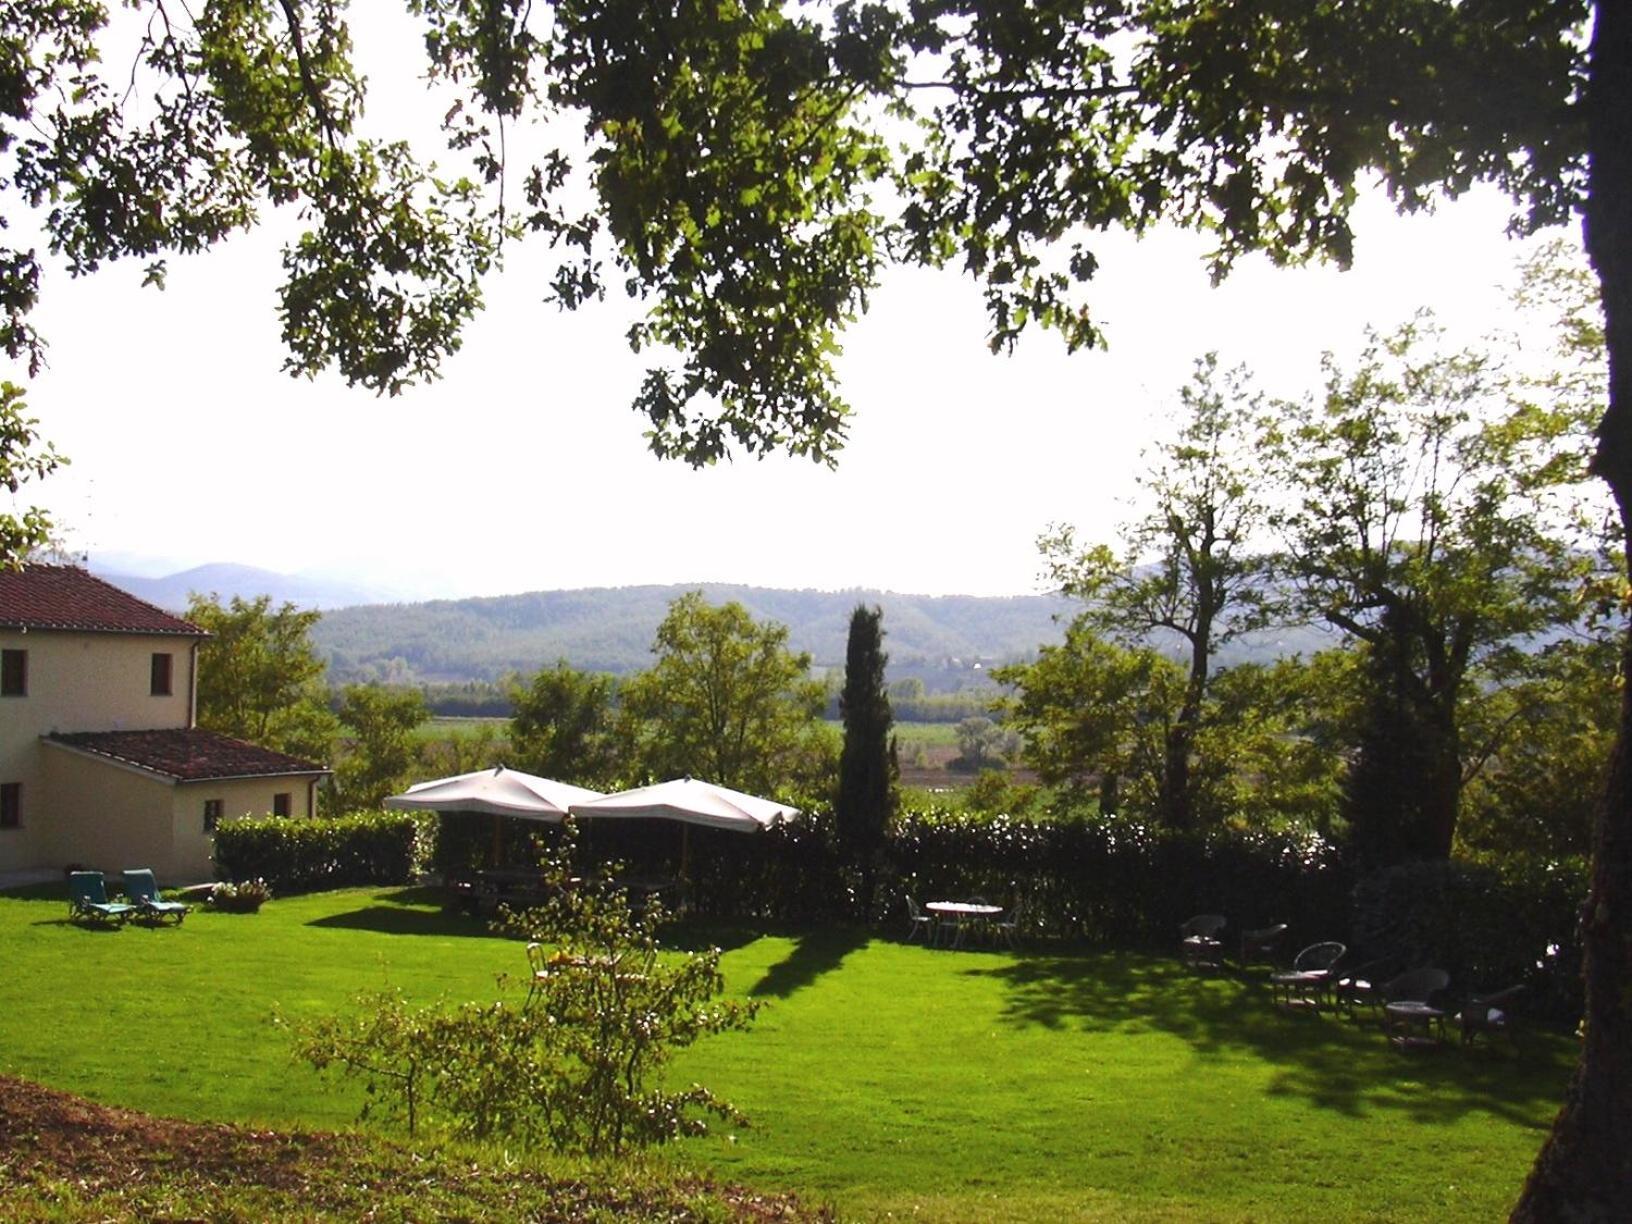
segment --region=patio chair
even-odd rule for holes
[[[1517,1048],[1509,1010],[1510,1001],[1526,988],[1521,984],[1493,993],[1469,999],[1455,1016],[1461,1035],[1461,1041],[1464,1046],[1472,1045],[1480,1033],[1492,1036],[1499,1033],[1506,1034],[1513,1045]]]
[[[1298,953],[1290,970],[1271,974],[1269,980],[1272,1003],[1289,1009],[1306,1007],[1317,1012],[1327,998],[1335,973],[1335,967],[1347,951],[1346,944],[1334,941],[1324,941],[1306,947]]]
[[[989,925],[994,940],[1003,939],[1011,950],[1017,950],[1020,930],[1027,908],[1027,902],[1023,899],[1017,899],[1011,907]]]
[[[1242,967],[1257,963],[1273,963],[1275,953],[1288,928],[1283,922],[1266,927],[1243,931],[1240,940],[1238,965]]]
[[[927,945],[934,942],[935,928],[935,919],[933,915],[925,913],[913,897],[908,894],[905,899],[909,914],[910,923],[907,943],[922,935]]]
[[[1181,941],[1180,950],[1181,960],[1191,968],[1221,968],[1223,963],[1222,941],[1218,938],[1218,934],[1228,923],[1223,916],[1215,914],[1204,914],[1193,917],[1180,926]]]
[[[151,869],[127,869],[123,872],[124,890],[137,911],[131,916],[147,918],[160,923],[167,918],[173,918],[179,927],[190,908],[185,903],[162,900]]]
[[[132,905],[120,903],[110,903],[107,897],[103,873],[94,871],[74,871],[69,875],[69,904],[70,920],[88,919],[105,924],[120,924],[136,909]]]
[[[526,953],[529,964],[530,974],[528,995],[523,1007],[530,1005],[534,997],[549,976],[545,946],[538,942],[529,942],[526,946]]]
[[[1385,956],[1367,962],[1343,972],[1333,980],[1331,990],[1335,1004],[1346,1017],[1358,1023],[1368,1019],[1381,1021],[1383,1002],[1382,986],[1397,972],[1399,957]]]
[[[1397,1049],[1436,1047],[1443,1043],[1445,1012],[1433,1004],[1434,997],[1446,989],[1449,983],[1449,973],[1437,967],[1422,967],[1396,976],[1381,987],[1383,997],[1384,1031],[1390,1046]]]

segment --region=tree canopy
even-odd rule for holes
[[[742,604],[708,605],[697,591],[675,599],[654,640],[654,666],[630,679],[622,690],[621,721],[632,758],[654,777],[693,775],[733,788],[760,793],[776,793],[803,779],[805,761],[824,752],[818,717],[826,701],[822,683],[809,679],[810,657],[787,650],[785,626],[756,623]]]
[[[1187,678],[1179,706],[1167,724],[1159,789],[1159,815],[1170,827],[1185,828],[1194,820],[1195,796],[1190,764],[1217,649],[1259,623],[1263,603],[1261,546],[1268,513],[1256,481],[1255,445],[1262,406],[1244,367],[1220,372],[1216,353],[1198,358],[1191,382],[1179,390],[1181,406],[1173,435],[1157,444],[1139,481],[1140,514],[1120,528],[1120,549],[1101,544],[1079,549],[1072,528],[1058,528],[1041,542],[1052,577],[1065,595],[1084,601],[1080,622],[1129,646],[1148,642],[1153,634],[1177,636],[1186,655]]]
[[[328,708],[322,679],[325,666],[313,650],[307,634],[320,613],[300,610],[288,602],[274,609],[268,595],[247,601],[237,595],[224,605],[217,596],[194,595],[189,602],[186,618],[212,634],[200,647],[196,721],[203,727],[319,762],[326,760],[339,724]]]

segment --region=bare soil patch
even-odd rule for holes
[[[828,1212],[807,1208],[790,1195],[771,1195],[694,1180],[622,1183],[612,1170],[604,1182],[556,1178],[529,1169],[496,1169],[444,1154],[422,1152],[359,1134],[288,1132],[166,1119],[96,1103],[19,1079],[0,1075],[0,1218],[125,1220],[354,1219],[483,1219],[573,1221],[592,1219],[780,1221],[828,1220]]]

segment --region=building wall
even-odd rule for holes
[[[43,788],[49,794],[51,803],[45,841],[45,860],[32,866],[61,866],[72,863],[114,874],[126,868],[150,867],[165,880],[176,853],[171,829],[174,784],[168,780],[50,745],[41,745]]]
[[[171,836],[174,851],[172,872],[161,879],[165,884],[201,882],[218,878],[213,862],[213,837],[204,830],[204,809],[206,800],[222,799],[223,823],[249,816],[265,816],[272,812],[274,793],[290,793],[290,815],[309,817],[314,814],[311,808],[311,783],[317,775],[178,783],[173,789]]]
[[[27,651],[27,695],[20,697],[0,697],[0,782],[22,783],[21,828],[0,829],[0,870],[49,865],[59,862],[57,818],[61,804],[47,783],[46,754],[39,737],[52,732],[171,729],[191,726],[195,639],[175,636],[0,629],[0,648]],[[151,655],[160,652],[172,654],[171,695],[151,696]]]

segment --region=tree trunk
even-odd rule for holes
[[[1427,858],[1441,860],[1450,859],[1459,814],[1462,766],[1459,733],[1456,720],[1456,701],[1454,696],[1444,695],[1422,712],[1421,725],[1427,734],[1424,784],[1426,789],[1420,812],[1424,825],[1422,847]]]
[[[1211,598],[1202,598],[1197,611],[1197,627],[1191,637],[1191,658],[1183,704],[1172,727],[1167,731],[1160,800],[1165,822],[1172,829],[1188,829],[1195,823],[1195,816],[1190,764],[1210,670],[1210,632],[1213,614]]]
[[[1511,1219],[1524,1224],[1624,1220],[1632,1203],[1632,993],[1632,739],[1632,689],[1623,693],[1620,729],[1606,792],[1596,820],[1590,893],[1582,920],[1586,1013],[1581,1056],[1565,1102],[1536,1161]],[[1609,405],[1600,426],[1595,470],[1613,489],[1632,563],[1632,299],[1632,105],[1632,0],[1597,0],[1587,96],[1589,167],[1586,243],[1602,289],[1609,365]],[[1623,645],[1623,675],[1632,674],[1631,635]]]
[[[1160,788],[1159,805],[1164,823],[1168,828],[1182,830],[1190,828],[1193,822],[1189,775],[1190,757],[1193,736],[1192,715],[1182,709],[1178,718],[1165,736],[1163,771]]]

